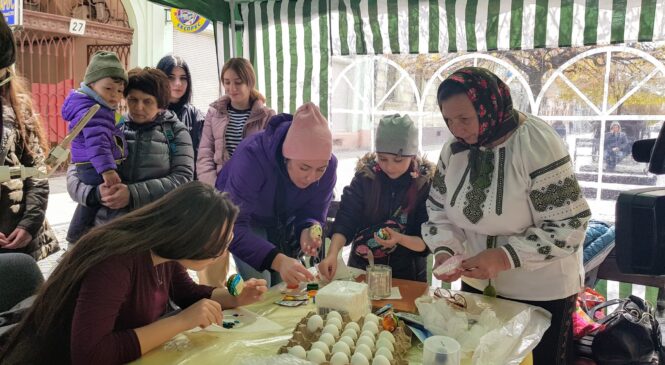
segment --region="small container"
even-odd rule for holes
[[[367,266],[366,270],[367,272],[367,281],[370,298],[374,300],[377,299],[381,299],[389,297],[391,293],[392,283],[392,267],[385,265],[376,265],[372,266]]]
[[[425,340],[423,354],[423,365],[460,365],[460,345],[455,339],[445,336],[431,336]]]

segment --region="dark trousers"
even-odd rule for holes
[[[576,299],[576,295],[561,299],[549,301],[532,301],[518,300],[507,298],[502,298],[514,301],[543,308],[552,314],[551,324],[544,334],[542,339],[533,351],[533,357],[534,365],[564,365],[573,364],[574,360],[573,339],[572,316],[575,309]],[[463,282],[461,290],[472,293],[482,294],[482,292]]]
[[[70,222],[66,238],[69,243],[73,244],[94,225],[94,221],[99,208],[100,207],[92,207],[78,204]],[[82,164],[80,165],[76,165],[77,174],[80,181],[87,185],[93,186],[97,186],[103,183],[103,178],[94,168],[91,164]]]

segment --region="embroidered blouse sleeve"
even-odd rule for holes
[[[444,203],[447,198],[447,187],[445,182],[446,170],[446,163],[449,159],[451,154],[450,145],[449,143],[443,146],[433,179],[426,205],[427,209],[428,219],[422,226],[422,237],[431,252],[435,255],[440,252],[445,252],[452,255],[464,253],[464,248],[463,243],[466,239],[464,232],[449,220],[446,212]]]
[[[501,247],[508,254],[513,268],[522,267],[528,270],[534,270],[549,264],[553,260],[559,259],[575,253],[583,245],[587,223],[591,215],[589,207],[582,193],[574,172],[570,157],[565,146],[553,129],[540,120],[536,121],[518,144],[525,153],[520,154],[528,180],[526,191],[528,195],[533,224],[524,233],[507,237],[508,243]]]

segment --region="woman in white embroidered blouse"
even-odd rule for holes
[[[575,298],[583,283],[582,246],[590,211],[575,177],[569,154],[556,132],[542,120],[513,109],[509,88],[497,76],[485,69],[470,67],[458,70],[441,83],[437,93],[437,100],[444,119],[455,138],[443,146],[427,204],[429,221],[423,224],[423,238],[435,256],[435,268],[454,255],[460,255],[465,259],[458,268],[435,277],[448,282],[463,278],[463,291],[495,293],[501,297],[539,306],[552,313],[552,323],[534,352],[534,364],[566,364],[572,352],[572,313],[575,307]]]

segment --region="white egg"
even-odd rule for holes
[[[332,353],[342,352],[349,356],[351,355],[351,351],[350,347],[347,343],[340,341],[336,343],[335,343],[332,348]]]
[[[351,358],[351,365],[369,365],[369,361],[367,357],[361,353],[356,352]]]
[[[375,346],[374,340],[373,339],[366,336],[362,336],[357,340],[356,345],[356,346],[365,345],[371,350],[373,350]]]
[[[349,357],[348,355],[341,352],[338,352],[333,354],[330,360],[330,365],[345,365],[349,363]]]
[[[342,322],[340,319],[336,318],[328,318],[326,322],[326,325],[332,324],[335,325],[340,331],[342,328]]]
[[[389,359],[382,355],[377,355],[374,359],[373,358],[372,365],[391,365]]]
[[[342,317],[340,313],[336,311],[332,311],[328,313],[326,317],[327,319],[336,318],[340,320],[341,323],[343,321]]]
[[[384,339],[379,339],[376,343],[377,348],[382,348],[380,347],[388,348],[391,352],[394,351],[394,347],[392,343],[387,339],[383,338]]]
[[[318,329],[323,328],[323,320],[321,316],[317,315],[312,315],[308,320],[307,325],[307,329],[309,333],[313,333],[317,331]]]
[[[326,345],[331,346],[335,343],[335,339],[333,335],[329,333],[322,333],[319,339],[320,342],[324,342]]]
[[[292,355],[301,359],[306,359],[306,353],[305,349],[301,346],[299,344],[288,349],[288,353]]]
[[[375,336],[379,331],[378,326],[376,323],[372,322],[368,322],[364,324],[362,330],[364,331],[368,330],[372,332]]]
[[[379,317],[371,313],[370,313],[365,316],[365,323],[369,322],[367,321],[374,322],[377,326],[380,322],[380,321]]]
[[[364,330],[360,335],[359,337],[369,337],[373,339],[375,339],[375,335],[372,331],[368,330]]]
[[[394,357],[393,356],[392,352],[387,348],[383,347],[381,347],[376,350],[375,356],[377,356],[381,355],[386,357],[387,359],[392,361]]]
[[[372,353],[373,354],[372,350],[368,345],[364,344],[357,344],[356,347],[354,354],[361,354],[365,356],[368,360],[373,358],[372,357]]]
[[[358,335],[356,331],[352,329],[346,329],[342,334],[343,338],[344,336],[352,338],[355,341],[358,337]]]
[[[352,337],[346,336],[342,336],[339,341],[341,342],[345,342],[352,350],[355,346],[355,342]]]
[[[378,338],[380,339],[384,338],[388,340],[392,343],[394,344],[396,340],[395,339],[394,335],[391,332],[387,331],[384,330],[379,333]]]
[[[311,349],[318,349],[326,355],[330,354],[330,350],[328,345],[325,343],[321,341],[317,341],[313,343],[312,342]]]
[[[357,322],[350,322],[346,324],[345,329],[345,330],[352,329],[356,331],[354,332],[360,332],[360,327]]]
[[[336,339],[339,335],[339,330],[337,326],[333,324],[327,324],[323,329],[323,333],[329,333],[335,337]]]
[[[306,359],[316,364],[321,364],[325,362],[326,361],[326,357],[324,353],[321,350],[317,349],[311,349],[307,354],[307,355]]]

